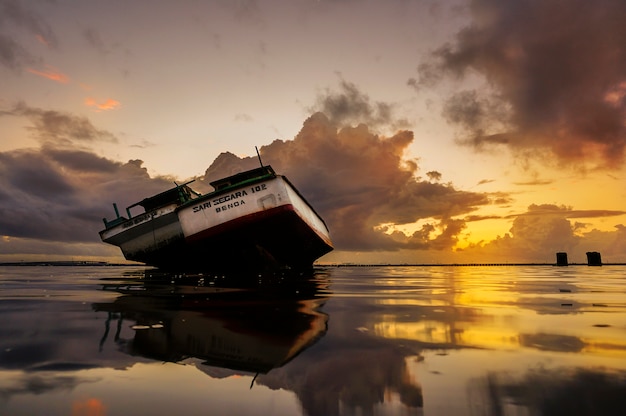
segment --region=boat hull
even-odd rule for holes
[[[327,228],[320,218],[283,176],[276,177],[213,196],[209,199],[200,199],[180,209],[178,215],[185,239],[189,246],[202,252],[202,256],[216,268],[232,269],[243,268],[257,269],[261,267],[285,267],[293,269],[310,268],[315,260],[333,249]]]
[[[182,204],[171,204],[123,221],[100,232],[103,241],[120,247],[126,259],[170,270],[197,270],[217,272],[248,271],[252,272],[281,269],[302,270],[311,268],[315,260],[333,249],[328,230],[324,222],[285,177],[278,175],[250,181],[202,196]]]
[[[162,209],[140,215],[114,227],[100,232],[101,240],[107,243],[119,246],[124,256],[128,260],[135,261],[157,266],[165,265],[170,263],[170,259],[179,257],[185,251],[185,243],[175,204]]]

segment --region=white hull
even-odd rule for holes
[[[103,241],[120,247],[126,259],[166,268],[189,268],[212,270],[228,270],[241,268],[256,269],[270,267],[302,269],[310,267],[316,259],[332,250],[332,244],[326,224],[284,176],[278,175],[268,166],[240,174],[212,183],[217,190],[209,194],[200,196],[184,185],[134,204],[144,206],[147,212],[129,219],[120,216],[111,222],[105,221],[106,229],[99,233]],[[185,197],[178,198],[185,192]]]
[[[330,238],[328,230],[322,220],[294,189],[288,181],[282,176],[276,176],[275,178],[267,180],[221,194],[213,196],[209,199],[202,199],[195,203],[184,207],[179,211],[178,215],[185,240],[192,242],[201,239],[204,234],[216,230],[221,226],[277,208],[294,211],[300,219],[308,225],[319,237],[330,245]],[[278,229],[272,231],[280,233]]]

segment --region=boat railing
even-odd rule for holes
[[[121,216],[116,203],[112,203],[116,217],[110,221],[103,217],[103,221],[106,229],[112,228],[133,218],[131,209],[140,206],[145,210],[142,214],[146,212],[150,212],[171,204],[181,205],[194,199],[201,196],[201,194],[186,186],[196,180],[192,180],[179,185],[174,181],[175,187],[148,198],[146,198],[136,203],[126,207],[126,213],[128,217]]]

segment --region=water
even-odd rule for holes
[[[626,407],[626,266],[430,267],[345,267],[318,269],[310,279],[294,281],[279,277],[255,279],[240,283],[221,277],[163,275],[144,268],[124,267],[0,267],[0,415],[8,415],[186,415],[598,415],[625,415]]]

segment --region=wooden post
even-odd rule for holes
[[[586,253],[588,262],[588,266],[601,266],[602,264],[601,258],[601,254],[598,252],[588,252]]]

